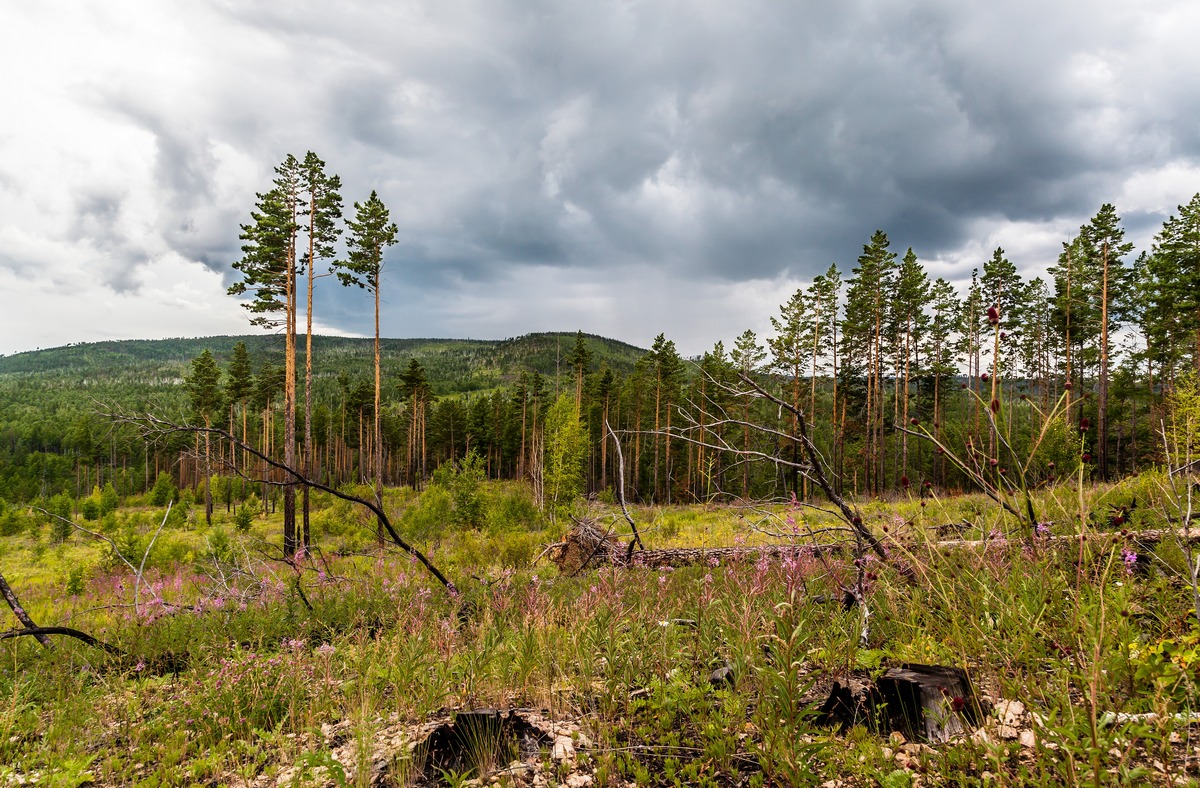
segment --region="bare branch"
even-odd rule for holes
[[[605,428],[612,437],[617,452],[618,460],[618,499],[625,518],[631,528],[634,540],[630,542],[627,561],[631,555],[635,542],[642,550],[646,549],[642,541],[636,525],[629,512],[626,503],[624,492],[624,462],[622,448],[619,440],[609,423],[605,419]]]
[[[123,656],[124,652],[112,645],[99,640],[84,632],[68,627],[57,626],[45,627],[38,627],[34,626],[18,630],[12,630],[0,632],[0,641],[25,636],[33,636],[47,646],[49,642],[48,635],[59,635],[68,636],[79,640],[90,646],[102,649],[112,655]]]
[[[239,439],[231,433],[221,428],[176,423],[148,414],[133,415],[120,413],[107,413],[108,417],[138,427],[146,437],[161,436],[174,433],[214,434],[287,475],[292,482],[325,492],[337,498],[361,505],[371,511],[385,528],[389,536],[396,545],[414,557],[449,591],[457,593],[457,588],[420,550],[406,542],[396,531],[382,507],[374,502],[342,491],[321,482],[309,478],[289,465],[274,459]]]
[[[20,603],[15,593],[9,585],[1,572],[0,574],[0,592],[18,620],[26,630],[37,630],[37,626]],[[30,632],[44,647],[50,647],[50,640],[44,633]]]

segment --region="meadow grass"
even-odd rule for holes
[[[404,553],[375,547],[371,524],[356,511],[318,496],[314,522],[317,550],[296,569],[279,560],[278,517],[256,518],[245,532],[223,511],[209,528],[194,513],[158,536],[141,584],[103,542],[78,533],[58,543],[44,524],[0,540],[0,567],[37,623],[80,628],[121,649],[119,658],[64,638],[47,650],[28,637],[0,642],[0,786],[34,778],[52,785],[243,785],[278,776],[296,764],[328,762],[330,726],[348,722],[362,743],[393,721],[421,722],[453,709],[532,707],[554,718],[578,720],[591,747],[579,748],[579,763],[600,785],[789,785],[841,780],[845,785],[1164,784],[1194,779],[1197,748],[1184,714],[1194,711],[1200,640],[1172,542],[1148,552],[1120,528],[1105,531],[1109,511],[1138,501],[1126,529],[1166,526],[1151,477],[1079,491],[1066,486],[1038,493],[1049,536],[1086,530],[1104,537],[1062,542],[999,538],[1015,527],[983,496],[909,496],[861,505],[865,520],[906,568],[868,556],[869,637],[860,644],[861,613],[836,604],[857,574],[854,554],[802,552],[782,560],[755,559],[665,570],[600,568],[565,577],[548,561],[530,562],[560,532],[504,497],[521,494],[511,485],[486,490],[487,518],[478,530],[445,527],[432,533],[416,493],[396,491],[388,499],[399,521],[460,588],[451,596]],[[1036,715],[1032,747],[996,733],[902,753],[884,730],[821,728],[813,714],[833,681],[864,680],[904,661],[965,667],[987,697],[1020,699]],[[650,547],[769,544],[782,528],[803,545],[803,534],[835,522],[821,510],[781,504],[752,508],[724,505],[637,508],[634,514]],[[140,561],[162,510],[125,506],[107,526],[111,539]],[[992,540],[981,549],[937,550],[930,543],[946,536]],[[298,784],[321,784],[309,769],[291,772]],[[596,504],[590,515],[617,520],[615,512]],[[709,681],[722,666],[732,669],[728,682]],[[352,784],[368,771],[345,763]]]

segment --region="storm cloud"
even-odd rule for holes
[[[1115,202],[1133,240],[1145,249],[1163,218],[1200,189],[1200,50],[1190,41],[1200,25],[1200,6],[1190,2],[890,2],[790,3],[777,0],[624,2],[236,3],[166,4],[127,0],[82,7],[60,1],[0,10],[5,116],[0,130],[0,280],[8,300],[88,293],[92,303],[52,327],[0,316],[1,353],[110,335],[165,336],[183,332],[160,322],[164,282],[190,281],[189,331],[221,333],[249,330],[236,305],[223,291],[233,281],[239,229],[285,154],[315,150],[343,180],[347,206],[377,189],[401,231],[386,260],[384,329],[389,336],[510,336],[528,331],[584,329],[644,345],[662,331],[692,354],[749,326],[759,331],[794,288],[836,262],[847,274],[874,229],[884,229],[899,250],[911,245],[936,274],[963,280],[999,246],[1030,276],[1044,270],[1068,236],[1105,202]],[[324,281],[315,312],[323,331],[367,332],[362,294]]]

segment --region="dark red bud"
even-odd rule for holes
[[[1000,314],[998,308],[994,306],[987,308],[987,316],[988,320],[991,325],[998,325],[1000,318]]]
[[[1001,332],[1000,337],[1001,340],[1006,340],[1008,336],[1007,332]]]
[[[1052,469],[1056,467],[1056,465],[1054,461],[1050,461],[1047,466]]]
[[[1079,426],[1081,431],[1087,431],[1090,427],[1090,419],[1087,417],[1083,417],[1080,422]]]
[[[914,426],[915,426],[919,424],[919,419],[916,417],[912,417],[910,420],[910,424]]]
[[[1072,389],[1072,383],[1068,381],[1068,382],[1064,383],[1064,390],[1068,391]]]
[[[989,460],[990,466],[994,467],[998,466],[998,460],[994,458],[993,458]]]
[[[985,372],[980,375],[980,380],[985,382],[989,380],[990,378],[989,374]]]
[[[998,414],[1000,410],[1000,402],[997,398],[993,398],[990,405],[991,410],[994,414]]]
[[[903,475],[900,480],[902,487],[907,488],[910,486],[910,481],[907,475]]]
[[[1082,456],[1083,463],[1084,462],[1090,462],[1092,458],[1091,454],[1085,452]]]

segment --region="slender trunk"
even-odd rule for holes
[[[296,468],[296,430],[295,417],[297,393],[296,386],[296,360],[297,304],[295,258],[295,240],[293,236],[287,262],[288,268],[286,278],[286,313],[284,412],[284,463],[287,467]],[[296,526],[295,511],[296,485],[289,479],[284,479],[283,542],[284,558],[290,561],[296,553]]]
[[[205,509],[206,523],[210,528],[212,524],[213,504],[211,489],[211,454],[210,433],[206,430],[211,428],[211,418],[206,412],[205,417],[205,423],[206,431],[204,436],[205,442],[205,476],[204,480],[205,494]]]
[[[381,422],[381,368],[380,345],[380,273],[378,269],[374,273],[372,287],[374,294],[374,426],[374,470],[375,502],[382,510],[383,498],[382,460],[383,456]],[[382,518],[377,522],[377,539],[379,544],[383,545],[387,536]]]
[[[1108,244],[1104,243],[1102,247],[1101,331],[1099,382],[1098,380],[1097,425],[1098,470],[1101,481],[1107,481],[1109,477],[1108,434],[1109,346],[1108,317]]]

